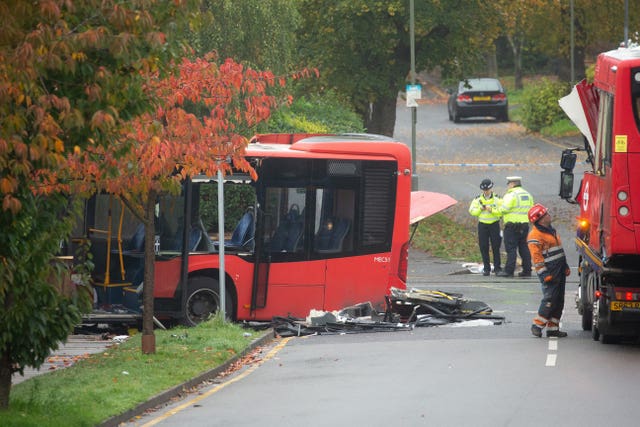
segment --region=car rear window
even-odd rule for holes
[[[499,82],[497,80],[489,79],[484,79],[480,80],[468,80],[465,85],[465,81],[461,82],[461,90],[466,91],[470,90],[489,91],[500,91],[501,89]]]

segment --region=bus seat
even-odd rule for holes
[[[302,216],[296,211],[290,211],[283,219],[276,230],[270,242],[269,249],[272,252],[294,252],[299,248],[304,229],[304,223],[302,220]]]
[[[315,243],[316,251],[320,253],[336,253],[342,251],[344,240],[350,229],[350,220],[343,218],[335,218],[333,221],[333,226],[330,230],[324,227],[316,234]]]
[[[248,247],[253,242],[254,236],[254,218],[253,211],[250,209],[244,213],[233,232],[231,239],[224,241],[225,249],[238,250]],[[213,242],[214,247],[216,250],[218,246],[217,242]]]

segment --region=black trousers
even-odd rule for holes
[[[497,272],[501,270],[501,261],[500,248],[502,241],[500,233],[500,221],[489,224],[480,222],[478,224],[478,243],[484,266],[484,272],[487,273],[491,271],[490,258],[490,246],[493,254],[494,268],[494,272]]]
[[[518,252],[522,260],[522,269],[523,273],[531,273],[531,257],[527,243],[527,237],[529,230],[529,223],[508,223],[505,224],[503,233],[506,253],[507,253],[507,258],[504,270],[507,274],[514,274],[516,263]]]
[[[541,286],[543,295],[538,311],[539,316],[544,318],[551,322],[551,326],[557,326],[563,312],[565,295],[566,277],[564,274],[560,273],[559,278],[548,282],[543,282]]]

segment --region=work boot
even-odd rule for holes
[[[483,271],[483,276],[489,276],[490,274],[490,272],[488,271]]]
[[[566,332],[558,330],[547,330],[546,335],[548,337],[559,337],[557,338],[567,337],[568,334]]]
[[[534,336],[540,338],[542,335],[542,328],[539,327],[535,325],[532,325],[531,327],[531,331]],[[549,333],[550,332],[547,332],[547,337]]]
[[[527,272],[526,272],[523,271],[518,273],[518,277],[522,277],[520,278],[527,277],[531,277],[532,275],[531,271]]]
[[[501,271],[495,274],[497,275],[495,276],[500,277],[513,277],[513,273],[510,274],[505,271]]]

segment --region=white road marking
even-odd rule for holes
[[[552,351],[557,351],[558,347],[558,342],[557,338],[553,339],[550,339],[548,343],[549,350]]]
[[[557,355],[555,354],[548,354],[547,357],[545,366],[550,367],[555,367],[556,363]]]

